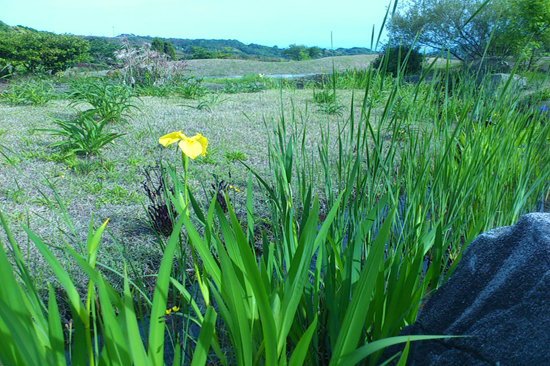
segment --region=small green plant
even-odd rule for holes
[[[246,93],[256,93],[266,89],[267,88],[264,83],[254,82],[244,82],[228,81],[224,87],[223,92],[227,94]]]
[[[332,101],[332,102],[322,104],[318,104],[318,111],[319,111],[326,114],[342,116],[345,109],[345,107],[341,105],[339,105],[336,101]]]
[[[333,103],[335,100],[335,94],[328,89],[323,89],[319,91],[317,91],[313,90],[313,101],[318,104],[326,104]]]
[[[167,83],[157,85],[136,85],[134,89],[137,95],[142,96],[167,97],[175,93],[174,86]]]
[[[51,144],[51,146],[58,146],[67,152],[78,155],[93,155],[100,154],[100,150],[107,144],[125,134],[103,132],[108,120],[102,119],[96,122],[93,117],[96,111],[88,111],[80,114],[75,120],[68,121],[57,119],[51,121],[60,129],[41,129],[38,131],[48,132],[55,136],[61,137],[63,140]]]
[[[26,192],[23,190],[21,188],[17,182],[15,182],[16,184],[16,188],[12,189],[8,189],[4,191],[4,193],[8,201],[12,201],[16,203],[20,204],[24,202],[26,198]]]
[[[9,104],[14,105],[32,105],[41,106],[45,105],[54,98],[52,83],[47,81],[31,80],[32,81],[19,82],[15,82],[10,85],[7,90],[0,94],[0,98]]]
[[[131,101],[137,96],[132,89],[128,86],[98,79],[87,79],[86,81],[72,84],[68,96],[71,101],[70,106],[74,106],[86,103],[90,104],[94,108],[87,110],[98,115],[100,119],[110,122],[114,122],[125,121],[128,114],[132,109],[139,109]]]
[[[197,99],[204,96],[209,93],[209,89],[202,85],[202,79],[197,79],[193,77],[184,77],[178,82],[174,88],[176,94],[181,97],[187,99]]]
[[[225,152],[225,158],[230,161],[243,161],[247,160],[247,155],[237,150],[234,151],[230,152]]]
[[[118,205],[123,204],[127,204],[131,202],[136,202],[141,201],[137,193],[135,192],[130,192],[124,188],[115,183],[115,184],[112,188],[104,190],[102,195],[98,196],[98,205],[103,204],[114,204]]]
[[[204,99],[199,99],[198,103],[196,106],[190,105],[184,105],[182,106],[187,107],[202,111],[203,110],[205,110],[209,112],[212,112],[213,108],[219,105],[225,101],[229,99],[225,98],[225,99],[220,98],[222,94],[218,93],[208,94]]]

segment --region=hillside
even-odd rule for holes
[[[161,39],[170,41],[176,50],[178,57],[185,58],[191,54],[192,47],[201,47],[208,51],[224,53],[228,55],[227,58],[248,59],[256,59],[264,61],[279,61],[282,59],[287,59],[283,52],[286,48],[280,48],[277,46],[270,47],[252,43],[247,45],[237,40],[195,39],[165,38]],[[355,47],[351,48],[340,48],[333,50],[322,48],[319,57],[358,55],[366,55],[375,53],[369,49],[361,47]],[[123,38],[127,38],[130,44],[140,46],[145,43],[151,43],[154,37],[148,36],[139,36],[131,34],[123,34],[116,37],[99,37],[111,42],[121,42]],[[98,37],[83,37],[87,39],[98,38]]]

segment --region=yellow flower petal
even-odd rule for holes
[[[175,312],[179,311],[180,308],[176,306],[174,306],[173,305],[172,310]]]
[[[189,139],[196,141],[200,143],[202,147],[202,156],[205,156],[207,147],[208,146],[208,142],[207,138],[198,133],[197,134]]]
[[[202,146],[199,142],[186,138],[187,139],[182,139],[178,144],[178,145],[183,153],[192,159],[194,159],[201,154],[203,150]]]
[[[179,141],[182,139],[187,138],[186,136],[182,134],[182,131],[177,131],[179,132],[174,132],[163,136],[159,138],[159,143],[165,147],[169,145]]]
[[[164,312],[166,312],[166,315],[170,315],[170,314],[172,310],[170,309],[168,309]]]

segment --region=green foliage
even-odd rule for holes
[[[526,63],[527,68],[532,67],[537,60],[541,58],[543,54],[550,46],[550,0],[509,0],[507,5],[510,9],[511,18],[508,30],[509,37],[513,39],[522,41],[518,46],[516,53],[521,55],[528,60]]]
[[[53,90],[53,86],[51,82],[47,81],[33,80],[21,82],[12,82],[4,92],[0,94],[0,99],[12,105],[35,105],[42,106],[46,104],[54,98]]]
[[[183,98],[188,99],[198,99],[204,96],[209,93],[209,89],[202,85],[202,79],[197,79],[193,77],[185,77],[180,79],[180,80],[175,87],[176,94]]]
[[[191,46],[190,51],[191,49],[191,54],[190,58],[193,59],[208,59],[227,58],[228,54],[221,52],[216,50],[216,51],[209,50],[205,48],[196,46]]]
[[[256,93],[261,91],[267,88],[264,83],[252,82],[248,82],[228,81],[224,87],[223,92],[228,94],[245,93]]]
[[[395,76],[399,74],[408,75],[420,74],[424,58],[423,54],[420,52],[418,47],[414,47],[410,45],[400,45],[398,46],[389,44],[384,47],[382,51],[373,62],[372,65],[374,69],[379,69],[383,67],[385,71]]]
[[[89,42],[81,38],[68,35],[56,35],[51,33],[41,32],[10,32],[3,34],[0,38],[0,65],[4,65],[9,64],[16,68],[21,67],[25,68],[29,72],[45,72],[47,71],[55,73],[66,69],[73,66],[78,62],[85,61],[88,56]]]
[[[112,41],[108,41],[103,38],[97,37],[93,37],[88,39],[90,44],[90,48],[89,52],[90,56],[92,62],[99,64],[105,64],[112,65],[116,63],[116,52],[121,49],[121,45]]]
[[[418,44],[437,49],[449,50],[451,54],[460,59],[471,58],[481,58],[487,48],[487,56],[500,56],[504,57],[510,54],[515,46],[514,41],[501,32],[504,20],[510,18],[511,14],[507,13],[506,0],[500,0],[489,2],[482,0],[447,0],[443,1],[431,0],[425,1],[412,0],[400,3],[401,11],[396,13],[389,24],[389,28],[392,39],[399,39],[406,43],[413,44],[416,36],[418,35]]]
[[[209,93],[202,97],[200,97],[197,105],[183,105],[187,107],[202,111],[203,110],[210,112],[212,112],[215,107],[223,103],[228,98],[221,98],[221,93]]]
[[[246,154],[242,153],[241,151],[235,150],[236,151],[231,151],[225,152],[225,155],[224,155],[226,159],[233,162],[238,161],[243,161],[247,160],[247,158]]]
[[[164,53],[164,43],[162,39],[157,37],[154,37],[151,43],[151,50],[161,53],[161,54]]]
[[[84,103],[90,104],[93,108],[87,111],[96,114],[103,120],[117,122],[121,121],[124,122],[129,112],[133,109],[138,109],[133,103],[133,100],[136,96],[133,90],[128,86],[98,79],[89,78],[82,81],[73,82],[67,96],[71,99],[70,106],[75,106]]]
[[[177,61],[177,57],[175,51],[175,50],[171,42],[167,40],[164,41],[163,52],[170,57],[172,61]]]
[[[335,94],[328,89],[323,89],[319,91],[313,91],[313,101],[318,104],[327,104],[333,102],[335,99]]]
[[[326,114],[342,116],[345,108],[344,106],[340,105],[334,100],[331,101],[327,103],[318,104],[318,111],[319,111]]]
[[[307,46],[301,45],[291,44],[288,49],[283,50],[283,54],[287,57],[292,60],[300,61],[305,60],[309,60],[314,58],[318,58],[322,54],[322,50],[318,47],[312,47],[308,48]]]
[[[63,140],[58,142],[52,143],[51,146],[58,146],[68,153],[79,155],[94,155],[99,154],[101,149],[107,144],[124,134],[118,133],[112,133],[104,132],[108,120],[104,119],[97,121],[93,118],[94,113],[93,110],[82,113],[74,120],[69,121],[57,119],[52,121],[59,129],[41,129],[38,131],[48,132],[55,136],[63,138]]]

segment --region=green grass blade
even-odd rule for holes
[[[49,292],[48,314],[49,336],[53,361],[53,365],[66,365],[64,346],[64,340],[59,311],[54,290],[50,284],[48,284]]]
[[[166,246],[159,270],[153,298],[153,304],[150,317],[150,325],[148,341],[148,354],[150,363],[157,366],[163,365],[164,349],[164,338],[165,324],[160,318],[165,315],[168,293],[168,287],[170,279],[170,274],[174,255],[177,245],[181,243],[179,239],[181,228],[185,219],[190,220],[186,215],[180,215],[175,225],[171,236]]]
[[[307,355],[308,349],[312,339],[313,335],[317,329],[317,317],[316,315],[313,321],[301,338],[293,352],[289,360],[289,365],[295,366],[299,365],[303,365],[305,359]]]
[[[368,309],[375,283],[379,272],[383,265],[385,245],[389,238],[389,233],[396,209],[393,209],[384,222],[371,248],[352,297],[351,302],[341,325],[340,330],[330,365],[338,365],[343,364],[342,357],[356,349],[361,334],[363,330],[365,319],[364,315],[365,309]]]
[[[191,366],[204,366],[206,363],[210,347],[214,334],[217,315],[213,307],[208,306],[201,329],[191,364]]]
[[[137,365],[140,362],[147,359],[147,354],[140,334],[137,320],[134,308],[134,301],[129,285],[128,278],[125,271],[124,282],[124,314],[126,329],[128,340],[129,352],[133,363]]]
[[[376,352],[384,349],[390,346],[402,343],[413,341],[441,339],[449,338],[453,336],[433,336],[427,335],[425,336],[399,336],[382,339],[369,343],[346,355],[337,363],[334,365],[350,366],[355,365],[370,355]]]

